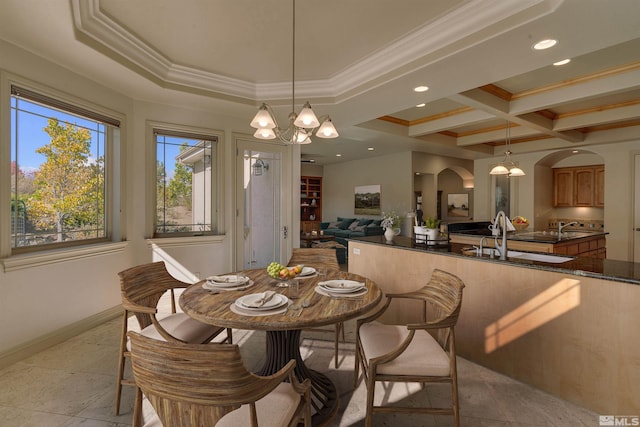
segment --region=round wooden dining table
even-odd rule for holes
[[[326,375],[306,367],[300,352],[300,344],[301,330],[334,324],[357,317],[375,307],[381,299],[382,293],[374,282],[362,276],[338,270],[328,269],[324,275],[315,274],[309,277],[297,279],[299,285],[298,298],[290,300],[293,305],[286,309],[276,310],[278,314],[260,315],[247,315],[232,307],[237,299],[245,295],[264,292],[268,290],[275,291],[289,297],[289,289],[285,287],[278,287],[282,283],[268,276],[265,268],[232,273],[245,275],[254,283],[246,289],[216,292],[203,287],[204,281],[193,284],[180,295],[179,304],[186,314],[202,322],[222,327],[249,330],[265,330],[267,339],[266,358],[264,365],[256,374],[261,376],[270,375],[276,372],[292,359],[296,360],[295,374],[301,382],[307,378],[311,379],[314,414],[312,418],[313,425],[324,425],[336,414],[339,402],[338,394],[332,381]],[[319,282],[339,279],[356,281],[366,284],[367,292],[354,298],[344,294],[323,295],[315,290]],[[301,308],[304,301],[309,306]]]

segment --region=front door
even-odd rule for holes
[[[272,261],[283,262],[287,250],[289,221],[286,207],[290,201],[283,188],[285,188],[286,166],[288,162],[288,149],[284,145],[253,141],[239,138],[236,142],[237,151],[236,166],[237,175],[236,204],[237,219],[236,224],[236,269],[264,268]]]

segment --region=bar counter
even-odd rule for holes
[[[637,331],[640,324],[640,264],[603,259],[577,257],[558,264],[520,259],[501,260],[462,254],[466,244],[423,245],[414,243],[411,238],[398,236],[388,244],[382,235],[349,240],[349,273],[360,274],[374,280],[384,293],[399,293],[413,291],[423,286],[436,268],[453,273],[465,282],[462,308],[456,328],[456,349],[459,356],[526,383],[600,414],[640,414],[640,342]],[[415,310],[408,304],[390,307],[380,321],[391,324],[404,324],[418,321]],[[539,253],[541,259],[558,256]]]
[[[387,242],[383,236],[355,237],[349,240],[382,245],[410,250],[436,253],[447,256],[471,258],[490,263],[506,263],[522,267],[561,273],[640,285],[640,263],[613,260],[582,257],[572,257],[572,260],[559,264],[512,258],[506,260],[492,259],[488,256],[479,257],[466,255],[464,250],[471,245],[454,243],[430,245],[416,244],[414,239],[404,236],[395,236],[392,242]]]

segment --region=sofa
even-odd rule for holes
[[[320,223],[320,228],[324,234],[334,236],[335,241],[347,247],[347,240],[350,238],[377,235],[382,235],[384,231],[380,224],[381,224],[382,219],[358,218],[350,218],[338,217],[336,221],[324,222]]]

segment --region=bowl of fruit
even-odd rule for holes
[[[529,225],[529,223],[527,219],[521,216],[517,216],[512,219],[512,223],[514,227],[517,231],[521,231],[526,229]]]
[[[285,287],[288,286],[288,281],[294,279],[297,275],[301,273],[304,266],[300,265],[289,267],[283,265],[277,262],[271,262],[267,268],[267,272],[269,276],[279,281],[280,282],[279,286]]]

